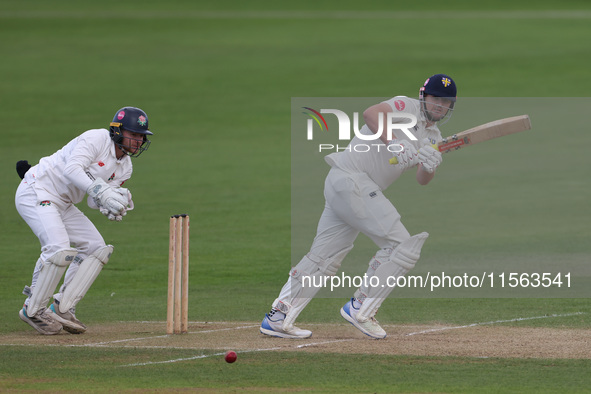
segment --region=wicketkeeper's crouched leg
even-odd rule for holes
[[[23,293],[28,296],[22,309],[19,313],[19,317],[25,322],[30,325],[40,333],[46,335],[51,335],[59,333],[63,325],[56,321],[52,313],[46,309],[49,299],[67,268],[72,262],[77,254],[77,250],[72,248],[58,250],[58,251],[45,260],[40,258],[37,262],[31,286],[25,286]]]
[[[86,294],[100,273],[104,265],[108,262],[113,251],[113,245],[104,245],[82,260],[77,260],[70,266],[59,292],[54,295],[54,302],[50,307],[56,316],[56,320],[63,324],[64,329],[69,332],[75,334],[86,332],[86,326],[75,317],[75,308],[78,303]]]

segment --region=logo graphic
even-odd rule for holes
[[[99,160],[98,164],[101,168],[102,167],[105,165],[104,162],[100,161]]]
[[[397,110],[399,111],[403,111],[405,107],[405,105],[404,101],[400,100],[396,100],[394,103]]]
[[[49,206],[51,205],[51,201],[47,200],[43,201],[41,201],[40,204],[40,206]]]
[[[125,114],[125,112],[124,111],[120,111],[117,115],[117,119],[120,120],[124,118]]]
[[[146,125],[147,121],[146,117],[142,115],[141,114],[138,118],[138,121],[137,121],[139,125],[144,126]]]
[[[444,86],[444,87],[448,87],[451,83],[451,81],[447,78],[443,77],[445,78],[442,78],[442,82]]]
[[[108,179],[108,181],[110,181],[114,179],[115,175],[115,173],[113,173]]]
[[[352,123],[348,114],[343,111],[336,109],[320,109],[320,112],[316,111],[309,107],[302,107],[313,112],[313,114],[305,112],[302,113],[313,117],[307,120],[307,140],[313,140],[313,118],[319,126],[323,130],[322,124],[328,129],[327,123],[322,115],[328,113],[336,116],[338,123],[338,140],[352,140],[351,131],[353,129],[354,136],[364,141],[375,141],[385,132],[388,140],[393,140],[393,130],[401,130],[411,140],[418,140],[409,129],[415,127],[417,123],[417,119],[415,115],[401,111],[396,113],[392,112],[378,114],[378,129],[375,133],[368,135],[360,132],[359,121],[359,113],[354,111]],[[384,117],[386,120],[386,127],[384,127]]]
[[[326,122],[323,116],[317,111],[309,107],[303,107],[303,108],[308,110],[312,112],[312,113],[307,112],[303,112],[303,113],[312,117],[320,127],[321,131],[323,128],[322,124],[324,124],[325,127],[328,132],[328,127]],[[310,134],[312,127],[312,119],[308,119],[308,139],[311,139],[311,134]],[[321,124],[320,120],[323,120]]]

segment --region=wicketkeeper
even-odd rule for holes
[[[402,96],[398,96],[368,108],[363,115],[366,123],[361,130],[362,134],[370,136],[382,132],[380,139],[384,146],[373,143],[370,151],[353,149],[358,144],[365,146],[367,142],[356,136],[351,140],[348,149],[325,156],[325,160],[331,167],[325,182],[325,207],[317,227],[317,233],[310,250],[290,272],[290,276],[262,322],[260,330],[263,334],[285,338],[309,338],[313,332],[294,326],[295,320],[321,287],[304,286],[303,278],[309,277],[306,283],[325,283],[324,278],[337,274],[344,258],[353,247],[353,242],[361,232],[373,240],[379,249],[370,261],[366,274],[369,279],[340,310],[341,316],[362,332],[373,338],[383,338],[387,335],[374,317],[384,300],[394,288],[386,283],[395,283],[390,279],[402,276],[412,269],[419,258],[421,249],[428,236],[426,232],[411,236],[401,221],[401,216],[382,191],[399,178],[404,171],[416,167],[416,179],[420,185],[427,185],[433,178],[436,170],[442,161],[441,153],[430,145],[442,139],[438,126],[448,120],[452,113],[457,94],[456,86],[452,78],[443,74],[437,74],[430,77],[419,90],[419,100]],[[409,114],[416,116],[417,124],[410,130],[416,138],[416,142],[400,130],[394,130],[394,139],[388,141],[386,119],[388,113],[393,113],[395,123],[409,124]],[[397,159],[398,165],[389,164],[393,154]]]
[[[17,171],[22,180],[16,192],[15,203],[18,212],[39,239],[41,246],[41,254],[34,268],[31,285],[25,287],[23,292],[27,297],[18,316],[44,336],[60,333],[61,329],[74,334],[84,333],[87,327],[75,317],[75,307],[85,295],[112,254],[113,246],[107,245],[93,223],[75,206],[88,194],[87,203],[92,208],[97,209],[110,220],[120,221],[133,206],[132,196],[128,189],[121,187],[132,175],[131,157],[136,157],[149,148],[150,142],[146,136],[154,134],[148,129],[148,117],[143,110],[133,107],[124,107],[117,111],[108,129],[91,129],[81,134],[55,153],[40,160],[38,164],[32,167],[25,161],[17,162]],[[65,271],[65,276],[62,285],[57,293],[53,293]],[[47,306],[53,294],[53,303]]]

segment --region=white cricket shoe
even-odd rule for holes
[[[80,334],[86,332],[87,328],[83,323],[76,318],[73,308],[63,314],[59,309],[59,301],[55,301],[50,307],[50,309],[53,313],[53,318],[63,325],[63,329],[68,332],[72,334]]]
[[[45,308],[40,309],[34,316],[29,316],[26,310],[26,306],[22,306],[24,307],[19,311],[19,316],[22,320],[28,324],[40,333],[44,335],[54,335],[59,333],[62,328],[62,324],[57,321],[52,317],[56,316],[50,311]]]
[[[340,312],[341,316],[362,332],[367,335],[373,338],[377,339],[381,339],[385,338],[387,334],[381,327],[376,319],[372,317],[365,319],[358,319],[357,316],[359,309],[354,307],[353,302],[355,298],[351,298],[341,309]]]
[[[308,330],[301,329],[297,327],[293,326],[289,329],[285,330],[283,326],[284,319],[276,320],[272,320],[273,313],[271,311],[270,315],[265,313],[265,317],[262,322],[260,328],[260,332],[263,334],[276,337],[292,339],[303,339],[308,338],[312,336],[312,332]]]

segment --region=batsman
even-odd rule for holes
[[[148,128],[148,117],[144,111],[135,107],[124,107],[117,111],[108,129],[102,128],[88,130],[72,140],[52,155],[40,159],[39,163],[31,167],[27,161],[18,161],[17,171],[22,180],[16,192],[15,201],[16,209],[40,241],[41,253],[35,265],[30,286],[26,286],[23,292],[27,297],[19,314],[21,319],[43,335],[58,334],[62,329],[73,334],[85,333],[87,327],[75,315],[76,306],[85,295],[113,253],[113,245],[107,245],[93,223],[75,206],[87,196],[87,203],[92,209],[97,209],[111,221],[120,221],[133,206],[132,195],[128,189],[121,187],[132,175],[131,157],[136,157],[149,148],[150,142],[147,137],[154,134]],[[63,276],[63,283],[55,295],[53,294]],[[49,303],[53,295],[53,303]]]
[[[326,283],[325,279],[336,274],[358,235],[363,233],[375,242],[379,249],[369,262],[366,274],[368,278],[340,310],[341,316],[364,334],[377,339],[386,338],[386,333],[375,318],[377,311],[393,289],[394,279],[403,276],[414,267],[420,256],[421,249],[429,234],[425,232],[411,236],[401,221],[401,216],[392,203],[382,193],[407,170],[415,169],[418,184],[428,185],[442,161],[441,153],[431,146],[442,139],[438,126],[450,119],[457,96],[456,83],[446,74],[436,74],[427,79],[419,91],[419,100],[403,96],[397,96],[367,108],[363,114],[365,123],[360,132],[368,136],[379,134],[381,143],[372,144],[371,150],[355,149],[357,143],[365,146],[366,142],[356,135],[345,150],[327,155],[325,159],[331,168],[326,178],[324,190],[325,206],[317,227],[317,232],[310,250],[290,272],[288,279],[263,320],[259,330],[264,334],[284,338],[309,338],[313,332],[294,326],[297,317],[321,288],[308,285],[312,283]],[[411,135],[395,129],[390,141],[388,140],[386,119],[390,118],[394,123],[409,124],[409,114],[416,116],[417,123],[410,131]],[[398,164],[389,164],[394,156]]]

